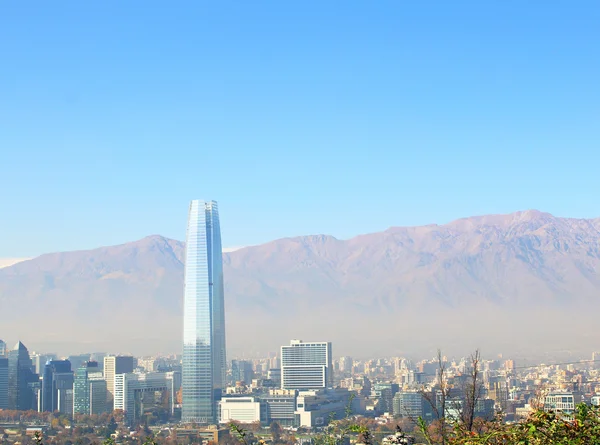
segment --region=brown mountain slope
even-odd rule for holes
[[[508,215],[495,215],[467,218],[443,225],[391,229],[346,240],[321,235],[284,239],[224,254],[229,344],[232,350],[272,350],[290,338],[330,338],[346,353],[388,352],[393,353],[437,346],[451,348],[454,342],[505,350],[533,347],[563,348],[573,344],[573,338],[565,338],[565,326],[579,325],[577,347],[593,347],[593,312],[600,304],[600,220],[565,219],[532,210]],[[0,270],[0,325],[3,337],[26,337],[31,342],[54,348],[100,349],[142,352],[177,350],[180,336],[183,243],[154,236],[133,243],[87,251],[50,254]],[[33,319],[38,328],[29,329]],[[526,336],[528,344],[518,341]]]
[[[18,337],[29,341],[30,349],[53,348],[63,351],[73,348],[78,350],[103,349],[131,350],[144,349],[146,343],[158,342],[159,348],[173,342],[174,333],[170,332],[180,316],[180,292],[174,291],[181,288],[183,243],[152,235],[137,242],[91,250],[49,254],[0,270],[0,325],[5,337]]]
[[[508,215],[467,218],[442,226],[433,225],[421,227],[393,228],[381,233],[359,236],[343,242],[326,235],[285,239],[235,252],[227,258],[229,286],[233,294],[251,297],[249,304],[261,299],[276,305],[287,305],[291,299],[320,301],[327,295],[327,299],[360,305],[375,306],[385,309],[423,303],[456,306],[486,300],[500,304],[537,304],[543,302],[558,304],[565,300],[596,298],[600,293],[600,221],[555,218],[535,210]]]

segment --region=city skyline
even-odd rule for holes
[[[189,422],[194,422],[202,424],[213,423],[216,418],[217,403],[225,382],[226,364],[226,341],[222,252],[218,206],[216,201],[207,201],[194,200],[190,203],[187,227],[184,270],[183,339],[182,383],[182,420]]]
[[[302,434],[315,435],[315,429],[348,416],[349,409],[356,421],[376,422],[379,432],[393,431],[398,424],[404,428],[414,426],[415,419],[419,418],[433,426],[440,413],[454,425],[468,409],[469,393],[464,380],[473,378],[478,391],[472,406],[478,422],[525,422],[538,408],[543,411],[558,411],[567,416],[573,415],[579,403],[585,403],[591,410],[600,405],[600,375],[599,352],[592,352],[591,359],[545,364],[525,365],[508,357],[482,357],[477,350],[471,355],[451,358],[439,353],[438,357],[412,360],[402,356],[360,359],[344,356],[332,360],[330,342],[311,340],[307,341],[295,340],[281,346],[280,353],[245,362],[231,361],[227,374],[226,393],[218,400],[219,408],[214,426],[201,430],[209,434],[225,432],[232,422],[252,426],[254,432],[271,429],[275,423],[292,433],[301,427],[307,429]],[[16,430],[34,424],[44,435],[71,425],[53,419],[92,423],[105,432],[108,425],[131,434],[138,426],[168,426],[185,436],[191,427],[194,435],[199,425],[181,425],[178,390],[181,386],[180,361],[176,358],[123,357],[138,365],[115,373],[115,412],[106,405],[107,386],[110,370],[101,371],[96,361],[88,361],[92,353],[47,361],[42,375],[34,375],[28,380],[32,409],[0,410],[0,419],[10,424],[9,440],[18,434]],[[0,407],[18,385],[8,379],[6,361],[0,360]],[[20,342],[11,353],[18,352],[24,361],[22,369],[30,373],[32,358],[39,369],[40,355],[25,355],[26,349]],[[291,384],[286,383],[286,368],[293,369]],[[82,364],[72,373],[70,359]],[[438,397],[447,383],[449,389],[444,398]],[[157,361],[166,367],[156,370]],[[20,423],[13,420],[22,415]]]

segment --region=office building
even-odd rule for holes
[[[134,371],[136,365],[134,357],[130,356],[106,356],[104,359],[104,377],[106,381],[107,389],[107,397],[108,409],[110,410],[112,406],[114,398],[114,386],[115,376],[118,374],[130,373]]]
[[[435,403],[439,406],[444,406],[443,411],[443,415],[448,419],[454,422],[458,421],[466,408],[466,402],[464,398],[456,396],[450,397],[445,399],[445,405],[436,402],[442,402],[438,399]]]
[[[268,425],[274,422],[287,427],[307,427],[324,426],[331,420],[345,417],[350,398],[350,394],[347,389],[325,389],[306,391],[286,390],[278,389],[269,391],[269,395],[230,397],[223,397],[219,403],[219,423],[228,424],[233,421],[244,423],[260,422]]]
[[[107,384],[104,378],[98,362],[94,361],[89,361],[75,371],[75,375],[73,389],[73,413],[78,414],[101,414],[108,411],[107,404]]]
[[[232,372],[232,383],[235,384],[238,382],[243,382],[247,384],[251,383],[254,377],[254,373],[252,363],[247,361],[236,360],[232,360],[231,370]]]
[[[279,368],[272,368],[268,370],[267,375],[267,381],[271,387],[276,388],[281,388],[281,369]]]
[[[38,375],[42,376],[44,372],[44,368],[47,362],[53,360],[57,360],[56,354],[46,354],[32,353],[31,357],[33,365],[33,371]]]
[[[295,414],[295,420],[296,426],[309,427],[318,427],[327,425],[332,420],[342,419],[346,416],[346,412],[350,399],[350,394],[348,390],[340,388],[341,389],[324,389],[298,392]]]
[[[557,392],[551,392],[546,395],[543,400],[543,410],[555,412],[563,416],[568,417],[572,416],[575,411],[575,407],[581,400],[581,396],[569,391]]]
[[[412,421],[416,421],[419,417],[426,418],[426,400],[420,392],[414,391],[410,392],[398,392],[393,396],[392,405],[393,416],[400,418],[406,418]]]
[[[137,363],[137,365],[138,369],[142,369],[147,372],[153,372],[158,370],[158,363],[155,357],[150,357],[148,358],[138,358]]]
[[[142,416],[144,410],[150,408],[159,404],[166,400],[166,405],[160,408],[167,409],[172,416],[174,410],[175,394],[179,385],[180,379],[178,372],[170,371],[172,372],[133,373],[119,374],[115,375],[114,410],[124,410],[127,423],[131,425]],[[158,392],[161,396],[157,397]]]
[[[104,371],[104,358],[110,355],[104,352],[95,352],[90,355],[90,361],[98,362],[98,366],[101,371]],[[74,367],[73,367],[73,369],[78,369]]]
[[[273,390],[270,390],[268,395],[262,396],[261,399],[263,401],[265,410],[266,423],[270,425],[273,422],[277,422],[282,426],[291,427],[296,425],[296,419],[295,415],[297,396],[298,392],[295,390],[288,390],[277,389]]]
[[[7,352],[7,348],[6,343],[2,340],[0,338],[0,358],[2,358],[6,357]]]
[[[479,418],[483,419],[487,421],[492,421],[496,414],[495,408],[495,404],[494,400],[486,398],[481,398],[476,401],[475,408],[475,416]]]
[[[37,410],[36,384],[39,384],[39,375],[32,373],[32,362],[27,348],[19,341],[15,346],[13,350],[9,351],[8,356],[8,401],[9,409],[20,410]]]
[[[4,409],[8,409],[9,404],[8,403],[8,359],[0,356],[0,410]]]
[[[80,354],[78,355],[71,355],[67,357],[71,364],[72,369],[75,370],[79,368],[87,362],[91,360],[91,355],[89,354]]]
[[[183,371],[182,398],[182,421],[201,424],[217,423],[217,403],[220,398],[226,376],[224,297],[222,262],[222,251],[218,207],[215,201],[208,202],[195,200],[190,203],[187,229],[185,259],[184,296]]]
[[[352,371],[353,363],[354,363],[352,358],[347,356],[346,356],[339,358],[339,368],[340,372],[349,373],[353,372]]]
[[[514,360],[510,359],[509,359],[505,361],[504,366],[505,370],[510,373],[514,373],[516,369],[516,368]]]
[[[332,347],[330,342],[311,342],[305,343],[300,340],[292,340],[289,346],[281,346],[281,385],[282,389],[311,390],[316,389],[332,388],[333,384]]]
[[[219,410],[219,423],[223,423],[228,424],[233,421],[243,423],[249,423],[260,422],[264,418],[260,415],[266,411],[262,408],[260,399],[256,397],[224,397],[218,402]]]
[[[91,415],[104,413],[109,411],[107,400],[107,382],[102,378],[93,376],[88,378],[89,392],[89,414]]]
[[[46,363],[43,372],[41,391],[41,411],[52,412],[57,411],[67,414],[72,414],[72,406],[73,374],[70,361],[66,360],[51,360]]]
[[[399,391],[399,385],[394,383],[375,383],[372,387],[372,395],[374,399],[378,401],[378,410],[382,413],[392,413],[393,409],[393,398],[395,394]]]
[[[508,385],[505,379],[499,378],[498,377],[489,379],[486,389],[487,397],[495,401],[496,406],[498,406],[502,411],[506,411],[509,397]]]
[[[216,445],[227,443],[231,443],[231,437],[229,428],[221,427],[220,428],[215,425],[208,425],[210,426],[200,428],[187,426],[183,428],[177,428],[172,430],[175,434],[175,443],[189,443],[193,444],[202,443],[210,443]]]
[[[269,369],[280,369],[280,361],[278,357],[276,356],[269,358]]]

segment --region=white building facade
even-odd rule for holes
[[[219,423],[229,423],[233,421],[244,423],[252,423],[261,421],[261,413],[264,413],[264,409],[261,409],[261,403],[258,398],[252,397],[230,397],[222,398],[219,402]]]
[[[571,392],[551,392],[545,396],[543,406],[544,411],[553,411],[568,416],[572,415],[575,410],[575,406],[581,401],[581,397],[576,395]]]
[[[332,347],[330,342],[309,342],[305,343],[300,340],[292,340],[289,346],[281,346],[281,388],[291,390],[313,390],[331,388],[333,384]]]

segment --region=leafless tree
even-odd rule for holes
[[[460,428],[470,432],[474,429],[476,412],[483,388],[481,380],[481,355],[478,349],[470,356],[468,367],[465,371],[464,384],[462,394],[453,394],[459,397],[451,397],[451,392],[453,388],[448,379],[447,365],[440,350],[438,350],[438,382],[433,391],[429,392],[422,389],[420,394],[430,406],[436,419],[433,428],[427,426],[423,419],[419,419],[418,423],[421,431],[430,445],[437,442],[441,445],[447,445],[451,427]],[[449,406],[459,415],[455,418],[448,413]]]
[[[468,370],[467,380],[465,386],[464,402],[461,411],[461,418],[463,426],[467,431],[473,431],[473,426],[478,402],[481,396],[482,386],[481,382],[480,369],[481,358],[480,351],[476,350],[470,357],[470,366]]]
[[[550,387],[546,384],[542,384],[537,387],[533,396],[529,401],[529,404],[532,410],[543,410],[545,400],[550,391]]]
[[[440,445],[446,445],[448,441],[448,429],[447,420],[445,414],[445,409],[450,390],[450,386],[448,382],[447,373],[447,366],[442,354],[441,350],[437,350],[438,371],[437,369],[439,390],[434,389],[433,391],[429,392],[423,389],[420,391],[421,395],[430,406],[438,423],[438,427],[436,433],[440,440]],[[429,444],[433,445],[432,434],[423,418],[419,418],[418,423],[420,430]]]

